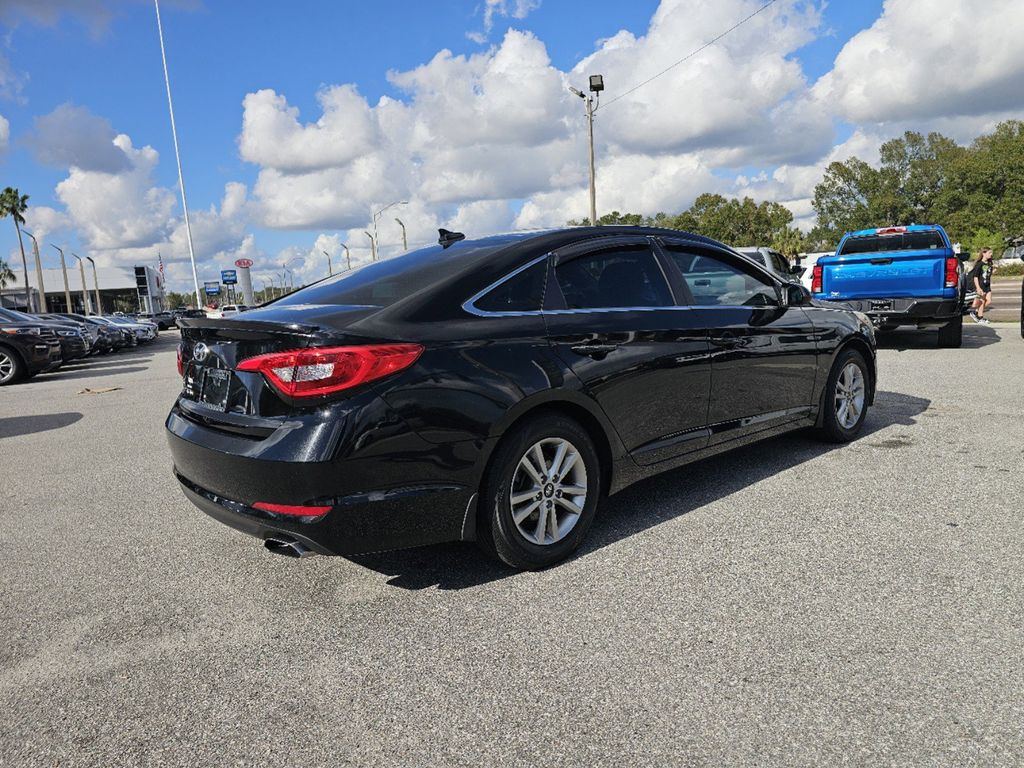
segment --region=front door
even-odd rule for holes
[[[817,352],[813,325],[802,308],[787,306],[781,301],[776,282],[767,274],[741,257],[726,251],[667,241],[664,245],[671,261],[678,269],[691,295],[691,301],[701,326],[707,330],[711,347],[711,394],[708,417],[712,444],[806,417],[811,411],[817,363]]]

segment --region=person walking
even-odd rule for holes
[[[992,264],[993,253],[991,248],[986,247],[981,250],[979,258],[975,263],[968,277],[970,284],[976,292],[976,297],[973,303],[970,315],[975,322],[987,325],[991,323],[984,317],[986,308],[991,304],[991,278],[993,269]]]

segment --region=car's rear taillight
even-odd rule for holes
[[[261,372],[272,386],[286,396],[298,398],[318,396],[342,391],[389,375],[409,367],[418,359],[424,348],[417,344],[382,344],[378,345],[310,348],[263,355],[243,360],[237,366],[237,370]]]
[[[813,266],[812,277],[811,293],[822,293],[823,278],[822,280],[823,273],[823,269],[822,265],[817,265]]]
[[[945,287],[948,288],[957,287],[959,281],[958,268],[958,260],[954,257],[946,258],[945,267]]]
[[[177,348],[177,369],[179,376],[184,377],[184,369],[183,354],[181,345],[179,344]]]
[[[257,502],[252,505],[255,509],[274,513],[297,517],[319,517],[324,515],[331,510],[331,506],[311,505],[292,505],[278,504],[263,502]]]

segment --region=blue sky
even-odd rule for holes
[[[237,3],[164,0],[162,12],[191,209],[214,209],[209,226],[230,217],[219,208],[227,187],[244,184],[245,213],[230,213],[231,237],[208,242],[200,258],[215,260],[253,251],[269,261],[319,245],[335,249],[341,241],[361,241],[364,225],[352,212],[341,192],[301,220],[297,228],[283,226],[271,211],[298,199],[300,207],[380,148],[379,167],[416,166],[424,176],[366,192],[366,211],[392,194],[411,199],[408,214],[418,232],[472,215],[496,227],[550,223],[538,211],[576,212],[582,163],[576,109],[556,81],[586,58],[605,73],[608,99],[758,7],[756,0],[667,0],[659,16],[659,2],[480,0],[345,2]],[[918,0],[836,0],[782,0],[762,18],[764,34],[740,37],[644,88],[598,125],[606,208],[684,207],[703,186],[790,203],[799,223],[808,221],[809,186],[831,152],[873,152],[883,136],[930,125],[924,112],[891,119],[901,109],[894,98],[874,112],[862,102],[871,87],[871,47],[898,45],[899,9]],[[113,263],[128,263],[147,248],[162,248],[171,264],[186,257],[174,241],[177,183],[152,3],[141,0],[84,0],[72,14],[64,0],[9,0],[0,11],[0,118],[9,122],[9,138],[0,158],[0,181],[30,194],[33,206],[52,208],[53,216],[35,223]],[[145,214],[167,219],[139,230],[155,234],[118,240],[117,231],[134,229],[130,220],[92,226],[107,213],[85,198],[109,193],[110,178],[78,173],[58,149],[42,147],[36,122],[66,103],[110,126],[110,135],[127,134],[135,150],[149,146],[160,155],[151,172],[117,187],[123,195],[155,195]],[[464,147],[488,159],[525,149],[511,128],[499,126],[468,135],[435,113],[461,106],[436,92],[458,93],[460,78],[470,83],[471,120],[490,121],[488,109],[516,112],[504,99],[522,90],[524,111],[535,107],[534,98],[563,101],[554,111],[537,113],[570,126],[538,137],[530,155],[549,167],[567,158],[565,168],[508,182],[525,160],[491,171],[496,178],[462,197],[433,183]],[[345,126],[370,119],[366,142],[346,158],[300,157],[304,134],[318,141],[320,121],[337,120],[329,141],[346,143]],[[343,107],[330,119],[321,103],[325,89],[353,83],[365,104]],[[632,194],[627,185],[648,175],[646,163],[679,188]],[[530,63],[519,82],[499,65],[503,50]],[[665,113],[709,113],[678,129],[665,122]],[[386,96],[409,107],[396,119],[377,103]],[[297,141],[290,158],[274,156],[273,142]],[[423,75],[399,87],[389,73],[410,73],[421,66]],[[732,111],[714,101],[719,92],[723,103],[746,99],[755,104]],[[696,74],[704,66],[722,81],[711,88]],[[241,157],[240,140],[245,130],[258,148]],[[482,71],[501,70],[503,94]],[[455,62],[431,62],[443,48],[453,52]],[[493,25],[481,41],[488,4],[492,5]],[[261,91],[264,99],[243,109],[243,99]],[[543,95],[537,82],[548,74],[554,84]],[[940,0],[943,4],[967,6],[979,0]],[[77,132],[74,123],[60,123],[68,137]],[[460,179],[475,178],[473,169],[459,168]],[[402,141],[424,143],[404,154]],[[634,130],[644,114],[650,130]],[[836,55],[850,46],[841,68]]]

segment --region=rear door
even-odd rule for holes
[[[801,307],[782,306],[775,280],[747,260],[729,252],[680,241],[665,240],[663,244],[670,263],[675,267],[690,293],[696,321],[708,334],[711,359],[711,393],[708,418],[712,444],[804,417],[810,412],[817,366],[817,353],[814,327]]]
[[[646,237],[610,237],[560,250],[553,257],[553,267],[546,294],[544,315],[550,340],[561,359],[572,369],[608,416],[637,463],[652,464],[707,445],[706,421],[711,378],[707,333],[691,309],[680,304],[665,277],[663,265]]]

